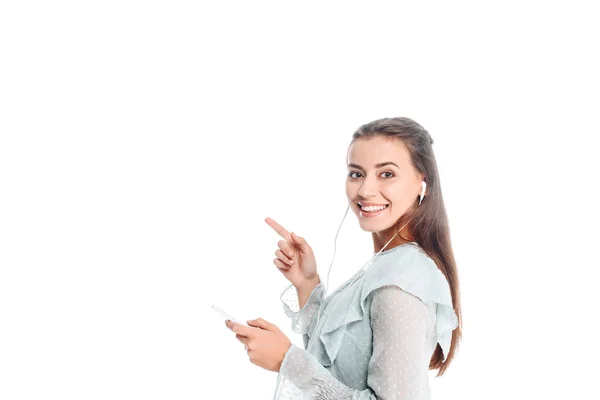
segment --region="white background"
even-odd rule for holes
[[[386,3],[268,2],[122,1],[1,2],[0,13],[0,399],[271,399],[277,375],[250,364],[242,346],[210,307],[213,302],[240,319],[264,318],[277,325],[299,346],[302,338],[292,332],[278,297],[288,284],[272,262],[279,238],[263,220],[268,216],[307,239],[315,251],[321,276],[326,277],[333,253],[334,238],[347,204],[344,191],[346,149],[357,126],[381,117],[407,116],[421,123],[432,134],[461,282],[464,340],[446,375],[430,380],[434,399],[594,398],[598,353],[596,317],[598,300],[597,209],[599,106],[598,19],[591,2],[443,2]],[[348,214],[339,235],[330,292],[365,263],[373,249],[370,234],[361,231],[353,214]]]

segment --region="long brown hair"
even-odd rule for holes
[[[459,283],[455,260],[451,242],[447,215],[443,199],[437,166],[432,146],[433,140],[427,130],[413,120],[405,117],[397,118],[382,118],[363,125],[353,134],[351,143],[358,139],[369,138],[377,136],[401,140],[408,149],[411,157],[411,161],[416,170],[424,174],[427,185],[426,194],[420,207],[417,199],[412,207],[399,219],[396,226],[402,226],[408,221],[408,230],[413,238],[405,238],[400,235],[403,240],[410,241],[414,239],[425,252],[434,262],[447,279],[452,297],[453,308],[458,318],[458,327],[453,330],[450,350],[444,362],[442,350],[438,344],[431,358],[429,368],[431,370],[439,369],[436,377],[442,375],[452,360],[462,336],[462,320]]]

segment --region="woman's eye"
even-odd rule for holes
[[[348,175],[349,177],[354,179],[356,178],[352,175],[356,174],[360,174],[359,172],[353,171],[354,172],[350,172]]]
[[[391,178],[393,175],[393,173],[389,172],[385,172],[382,174],[390,174],[389,178]]]

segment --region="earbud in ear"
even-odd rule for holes
[[[419,198],[419,205],[421,205],[422,200],[425,194],[426,188],[426,182],[424,181],[422,181],[422,189]]]

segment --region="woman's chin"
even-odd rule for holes
[[[387,224],[379,222],[375,223],[374,221],[369,221],[359,220],[359,224],[362,230],[366,232],[377,233],[375,232],[380,232],[388,228],[388,225],[392,226],[390,225],[392,224]]]

